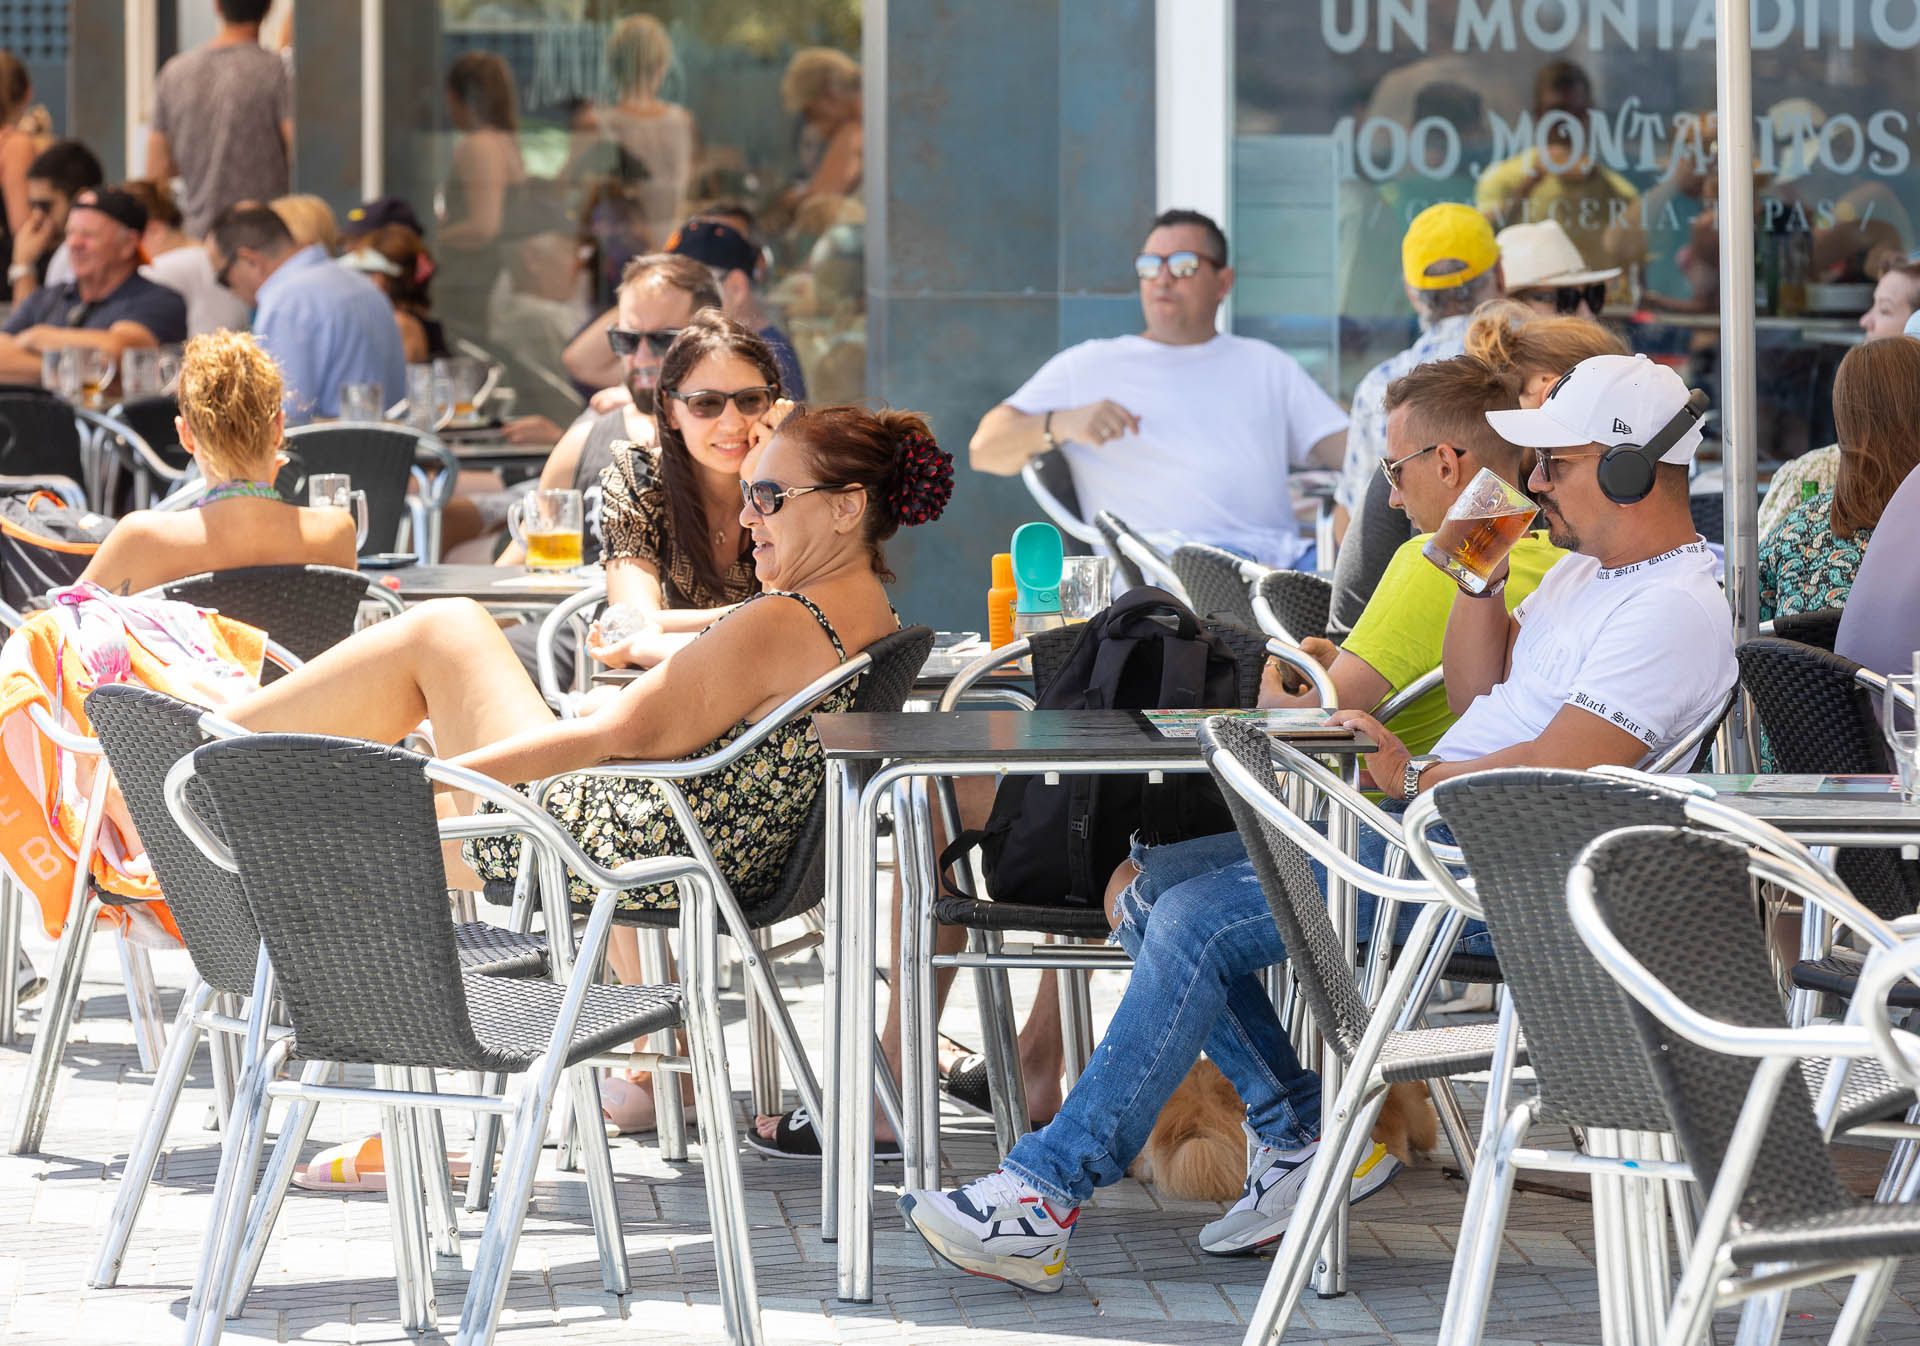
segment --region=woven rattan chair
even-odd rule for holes
[[[1274,570],[1261,577],[1254,587],[1252,602],[1259,628],[1267,634],[1297,646],[1307,638],[1325,638],[1332,597],[1332,584],[1317,574],[1292,570]]]
[[[1888,773],[1893,765],[1878,723],[1878,693],[1885,681],[1843,656],[1785,639],[1763,637],[1743,643],[1736,651],[1743,685],[1780,771],[1796,774]],[[1840,851],[1833,867],[1852,893],[1876,915],[1888,921],[1913,914],[1920,905],[1920,864],[1902,858],[1898,850],[1859,848]],[[1807,926],[1804,956],[1791,973],[1794,985],[1814,994],[1848,995],[1859,970],[1859,958],[1846,951],[1833,951],[1816,926]],[[1906,1009],[1920,1008],[1920,989],[1903,984],[1895,988],[1896,1001]],[[1812,994],[1796,1002],[1794,1022],[1805,1022],[1816,1007]]]
[[[374,602],[396,617],[404,608],[397,594],[372,581],[361,572],[322,565],[274,565],[205,572],[167,583],[150,592],[155,596],[193,603],[266,631],[279,645],[307,661],[354,633],[363,603]]]
[[[116,513],[129,498],[133,508],[146,508],[154,502],[156,482],[169,489],[187,476],[185,467],[176,466],[158,451],[123,409],[118,406],[105,414],[77,408],[73,413],[82,432],[90,437],[89,450],[99,477],[98,492],[106,511]],[[168,421],[164,440],[171,444],[178,438]],[[122,489],[123,474],[131,474],[131,491]],[[160,402],[171,404],[173,399],[145,399],[145,403]],[[157,420],[158,416],[145,416],[148,421]]]
[[[403,425],[333,423],[302,426],[287,432],[284,447],[289,460],[276,480],[276,486],[286,500],[305,502],[307,476],[318,473],[349,474],[354,488],[367,492],[368,528],[364,551],[375,552],[397,549],[402,520],[411,521],[411,549],[425,563],[438,561],[439,518],[457,483],[458,462],[438,438]],[[431,479],[415,465],[423,455],[436,463],[436,473]],[[409,482],[417,482],[420,492],[409,497]]]
[[[95,464],[88,463],[81,423],[70,406],[52,393],[11,387],[0,392],[0,489],[17,490],[43,486],[60,494],[77,508],[99,507],[100,476]]]
[[[958,960],[927,955],[902,962],[902,1024],[922,1023],[921,1041],[910,1051],[903,1042],[902,1085],[910,1135],[903,1137],[903,1151],[931,1166],[937,1162],[937,1139],[925,1123],[935,1099],[918,1091],[930,1089],[932,1016],[919,1016],[919,1001],[931,997],[930,969],[968,965],[975,969],[996,1135],[1004,1151],[1029,1130],[1015,1040],[1017,1024],[1009,978],[1010,966],[1058,972],[1069,1079],[1073,1079],[1094,1046],[1087,973],[1098,968],[1130,966],[1125,951],[1106,942],[1110,930],[1103,910],[1055,901],[1012,901],[979,896],[967,865],[955,866],[953,891],[938,892],[930,879],[923,885],[932,910],[919,910],[914,890],[903,893],[903,942],[936,922],[968,930],[968,949]],[[1044,689],[1054,680],[1080,636],[1077,628],[1039,632],[990,653],[955,675],[938,704],[941,711],[955,710],[972,687],[996,668],[1030,656],[1036,688]],[[1208,629],[1227,643],[1236,658],[1241,705],[1254,705],[1268,645],[1260,636],[1235,627],[1210,623]],[[963,830],[950,778],[935,785],[947,835],[954,838]],[[1054,942],[1013,952],[1006,944],[1008,934],[1040,935]]]
[[[266,1044],[240,1084],[223,1154],[205,1302],[225,1306],[239,1257],[240,1222],[273,1097],[330,1098],[332,1086],[274,1081],[277,1065],[293,1052],[311,1061],[373,1065],[383,1110],[391,1184],[403,1199],[391,1202],[404,1323],[422,1331],[435,1326],[430,1235],[417,1219],[420,1156],[398,1108],[479,1109],[513,1117],[509,1139],[462,1314],[458,1340],[468,1346],[490,1343],[500,1314],[552,1104],[565,1074],[584,1153],[604,1288],[621,1295],[631,1286],[591,1061],[604,1050],[685,1023],[693,1047],[690,1063],[662,1057],[655,1069],[689,1068],[694,1076],[722,1306],[730,1339],[757,1344],[761,1337],[718,1006],[712,997],[683,998],[679,987],[595,985],[620,890],[669,881],[680,888],[689,981],[710,986],[718,925],[710,906],[721,883],[709,860],[657,857],[609,871],[595,864],[543,810],[478,774],[382,745],[312,736],[256,735],[203,746],[171,773],[168,798],[185,826],[192,811],[185,792],[198,779],[212,802],[213,823],[185,829],[210,859],[237,870],[272,970],[256,974],[256,990],[277,989],[294,1036]],[[438,845],[444,836],[474,836],[489,831],[520,831],[537,854],[549,920],[564,919],[564,865],[599,891],[577,950],[565,961],[566,983],[478,976],[461,969]],[[527,1076],[516,1099],[419,1092],[415,1078],[420,1067]],[[440,826],[432,804],[435,783],[468,790],[502,811]],[[217,1335],[219,1313],[209,1313],[207,1335]]]
[[[1044,514],[1061,530],[1066,554],[1086,554],[1104,542],[1101,531],[1084,520],[1081,514],[1070,467],[1063,455],[1057,452],[1043,454],[1028,461],[1021,470],[1022,481]]]
[[[1482,1332],[1516,1170],[1584,1171],[1593,1178],[1596,1245],[1609,1340],[1651,1339],[1643,1329],[1658,1319],[1665,1252],[1657,1190],[1632,1184],[1687,1176],[1673,1166],[1663,1089],[1645,1065],[1625,999],[1585,952],[1564,903],[1555,899],[1580,853],[1596,837],[1625,827],[1686,825],[1690,807],[1705,816],[1725,818],[1727,812],[1649,775],[1504,768],[1445,780],[1408,813],[1409,846],[1416,864],[1458,907],[1483,914],[1499,955],[1508,995],[1501,1017],[1502,1032],[1523,1027],[1539,1090],[1516,1104],[1499,1085],[1490,1093],[1478,1164],[1469,1196],[1439,1339],[1451,1344],[1475,1341]],[[1435,859],[1424,830],[1434,817],[1446,821],[1466,859],[1475,884],[1470,894]],[[1577,1127],[1587,1139],[1584,1157],[1524,1147],[1530,1130],[1538,1122]],[[1906,1104],[1882,1077],[1850,1098],[1848,1122],[1876,1119]],[[1771,829],[1740,823],[1798,862],[1810,857]],[[1675,1221],[1685,1227],[1690,1208],[1682,1192],[1667,1192]],[[1751,898],[1745,921],[1758,925]]]
[[[1752,896],[1755,879],[1781,882],[1778,869],[1756,863],[1747,847],[1724,838],[1668,828],[1639,828],[1602,837],[1584,852],[1568,881],[1572,925],[1627,996],[1645,1071],[1656,1081],[1684,1157],[1707,1195],[1696,1235],[1659,1339],[1668,1346],[1707,1341],[1715,1308],[1746,1301],[1740,1341],[1778,1341],[1785,1290],[1845,1275],[1855,1279],[1831,1340],[1865,1342],[1899,1259],[1920,1255],[1920,1217],[1911,1183],[1891,1201],[1869,1204],[1853,1197],[1839,1178],[1825,1144],[1836,1103],[1829,1087],[1813,1102],[1794,1076],[1826,1077],[1828,1059],[1853,1060],[1847,1083],[1867,1071],[1915,1083],[1920,1041],[1889,1026],[1884,993],[1897,979],[1911,982],[1920,947],[1884,930],[1860,991],[1872,1008],[1846,1027],[1787,1028]]]
[[[237,877],[209,862],[178,828],[165,802],[163,783],[176,763],[215,736],[240,732],[197,707],[143,687],[121,684],[101,687],[87,697],[87,712],[193,962],[196,980],[189,985],[154,1079],[154,1089],[140,1133],[121,1177],[116,1205],[90,1281],[95,1287],[114,1284],[202,1032],[232,1030],[232,1019],[216,1013],[216,996],[246,997],[252,990],[260,938]],[[455,926],[455,942],[462,968],[478,974],[531,977],[546,970],[546,940],[484,924],[470,923]],[[296,1152],[312,1119],[312,1106],[301,1102],[284,1130]],[[266,1190],[276,1209],[286,1185],[270,1178]],[[216,1070],[228,1058],[215,1044]]]
[[[1160,587],[1187,601],[1181,582],[1164,553],[1133,527],[1108,511],[1100,511],[1095,517],[1095,525],[1113,557],[1118,579],[1116,595],[1124,590],[1146,586]]]
[[[1763,625],[1761,633],[1828,651],[1834,651],[1843,608],[1828,608],[1809,612],[1782,615]]]
[[[1246,630],[1258,629],[1259,624],[1253,608],[1250,588],[1268,569],[1225,550],[1204,544],[1183,544],[1175,549],[1170,559],[1170,565],[1192,602],[1195,612],[1206,620],[1231,624]]]
[[[1689,508],[1694,530],[1707,541],[1717,544],[1724,542],[1724,496],[1719,490],[1708,493],[1693,492],[1688,495]]]
[[[1224,794],[1289,954],[1289,970],[1316,1027],[1341,1062],[1336,1099],[1322,1107],[1321,1149],[1313,1161],[1244,1339],[1250,1343],[1278,1342],[1315,1268],[1315,1261],[1346,1204],[1350,1177],[1372,1143],[1371,1130],[1389,1086],[1490,1069],[1502,1081],[1524,1050],[1510,1032],[1502,1039],[1490,1024],[1416,1028],[1417,1017],[1441,975],[1465,916],[1447,909],[1431,881],[1411,881],[1368,870],[1288,808],[1281,798],[1271,739],[1255,727],[1220,717],[1208,721],[1200,735],[1207,761]],[[1309,867],[1310,856],[1342,879],[1376,894],[1383,902],[1423,905],[1376,1002],[1372,1006],[1329,911],[1329,899]],[[1338,802],[1393,841],[1401,834],[1396,822],[1355,794]],[[1281,760],[1306,766],[1300,754],[1283,749]]]

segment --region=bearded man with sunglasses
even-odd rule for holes
[[[1158,541],[1208,542],[1270,565],[1313,568],[1312,546],[1300,537],[1289,490],[1289,470],[1316,463],[1337,466],[1345,449],[1346,415],[1297,363],[1268,342],[1217,331],[1218,310],[1235,283],[1225,236],[1214,221],[1195,211],[1171,210],[1157,217],[1135,264],[1145,322],[1143,334],[1084,342],[1055,355],[1013,395],[985,415],[970,443],[971,466],[994,475],[1015,475],[1031,459],[1052,450],[1065,454],[1083,518],[1105,509]]]

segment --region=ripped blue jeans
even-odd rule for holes
[[[1114,935],[1135,960],[1129,986],[1092,1058],[1052,1122],[1018,1141],[1003,1165],[1055,1204],[1077,1205],[1098,1188],[1118,1181],[1142,1148],[1162,1107],[1203,1050],[1235,1086],[1247,1108],[1247,1126],[1263,1143],[1290,1150],[1319,1136],[1320,1078],[1300,1063],[1274,1009],[1261,973],[1288,956],[1238,833],[1227,833],[1164,846],[1135,846],[1132,860],[1141,872],[1120,898],[1122,920]],[[1360,830],[1359,860],[1374,870],[1384,865],[1386,841],[1364,825]],[[1459,943],[1462,952],[1491,953],[1485,927],[1475,922]],[[1357,899],[1357,929],[1364,935],[1372,929],[1376,899],[1363,891]],[[1417,913],[1403,907],[1395,940],[1404,939]],[[1315,875],[1324,890],[1326,873],[1315,863]]]

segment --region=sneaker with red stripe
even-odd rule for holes
[[[909,1227],[916,1230],[938,1256],[962,1271],[1041,1293],[1056,1293],[1064,1283],[1067,1243],[1077,1219],[1078,1207],[1059,1212],[1039,1193],[1002,1169],[952,1191],[916,1190],[904,1193],[897,1204]]]

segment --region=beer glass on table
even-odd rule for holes
[[[314,508],[335,508],[352,511],[356,524],[356,552],[364,547],[369,527],[368,508],[366,494],[363,490],[353,490],[349,474],[316,473],[308,476],[308,505]]]
[[[583,497],[581,491],[565,489],[543,489],[534,491],[514,502],[507,513],[510,534],[524,549],[528,568],[537,570],[558,571],[577,569],[583,564]]]
[[[344,422],[383,423],[385,418],[385,404],[382,387],[376,383],[348,383],[341,386],[339,401],[339,419]]]
[[[80,369],[80,395],[86,406],[92,407],[99,405],[103,398],[106,387],[112,382],[116,368],[114,359],[104,351],[87,348],[78,350]]]
[[[1484,593],[1498,565],[1527,530],[1538,509],[1519,488],[1485,467],[1481,469],[1449,509],[1440,527],[1422,548],[1425,557],[1449,575],[1466,593]]]
[[[480,361],[471,357],[455,356],[434,360],[432,367],[436,383],[444,379],[447,400],[450,404],[450,424],[457,426],[470,426],[478,422],[477,399],[486,378],[486,369]]]
[[[1110,605],[1112,585],[1112,559],[1104,556],[1070,556],[1064,558],[1059,593],[1062,614],[1069,625],[1085,622]]]
[[[127,400],[131,401],[160,396],[178,374],[178,357],[158,347],[133,347],[124,352],[121,362],[122,391]]]

